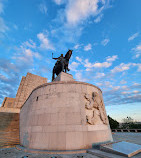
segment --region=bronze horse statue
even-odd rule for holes
[[[60,72],[64,72],[65,69],[65,72],[69,71],[68,64],[69,64],[69,60],[72,54],[72,51],[74,50],[68,50],[68,51],[65,56],[64,58],[62,53],[61,56],[58,58],[51,58],[57,60],[57,63],[56,61],[54,68],[53,66],[52,80],[52,82],[55,78],[55,74],[58,76]]]

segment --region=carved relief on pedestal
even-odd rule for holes
[[[104,106],[103,100],[97,92],[92,92],[91,96],[90,94],[86,94],[84,95],[85,101],[86,117],[87,123],[91,125],[100,124],[108,124],[108,122]]]

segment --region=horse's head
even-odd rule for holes
[[[68,51],[65,56],[66,59],[70,59],[70,58],[72,54],[72,51],[74,50],[68,50]]]
[[[73,55],[72,54],[72,51],[74,50],[69,50],[68,53],[69,51],[69,56]]]

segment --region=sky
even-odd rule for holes
[[[27,72],[45,77],[47,77],[49,82],[51,82],[52,70],[55,62],[52,58],[52,53],[57,58],[61,53],[65,55],[69,48],[70,49],[74,50],[68,67],[72,70],[68,73],[72,74],[75,80],[93,84],[99,87],[103,92],[104,103],[105,103],[107,114],[118,121],[122,122],[122,119],[130,116],[136,121],[141,121],[141,39],[141,0],[58,0],[0,0],[0,105],[5,97],[15,97],[22,76],[26,76]]]

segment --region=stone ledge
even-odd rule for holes
[[[32,91],[24,103],[21,107],[22,108],[28,99],[34,91],[40,88],[45,87],[50,85],[61,84],[77,84],[88,85],[96,88],[101,91],[102,94],[102,90],[98,87],[92,84],[84,82],[74,81],[54,81],[52,82],[43,84],[39,86],[32,90]]]
[[[76,154],[81,153],[85,153],[88,151],[86,149],[74,150],[48,150],[34,149],[26,148],[22,146],[18,145],[16,145],[16,149],[19,150],[26,152],[32,153],[47,154]]]
[[[95,131],[99,130],[97,131],[102,131],[109,130],[109,126],[108,128],[107,125],[61,125],[61,128],[57,128],[59,127],[56,125],[40,126],[39,125],[37,126],[31,126],[32,133],[37,133],[41,132],[46,133],[53,133],[55,132],[56,134],[56,130],[58,132],[81,132],[79,131],[87,132],[91,132]]]
[[[96,88],[102,92],[100,88],[92,84],[84,82],[74,81],[53,81],[55,82],[46,83],[35,88],[35,89],[34,88],[32,92],[36,90],[37,89],[41,88],[42,87],[49,86],[47,85],[60,84],[80,84],[92,86]]]
[[[10,108],[0,107],[0,112],[15,113],[20,113],[20,109],[16,108]]]

